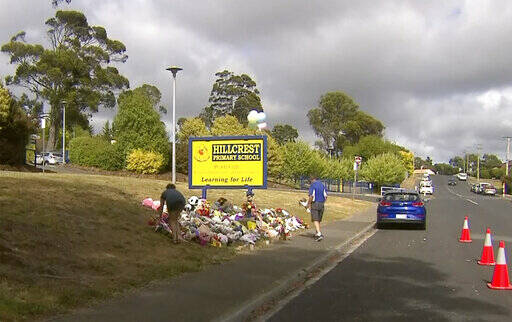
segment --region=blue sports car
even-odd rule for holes
[[[382,228],[385,223],[396,223],[419,224],[423,230],[426,228],[426,211],[424,203],[418,193],[413,191],[409,192],[399,191],[390,191],[383,196],[380,201],[377,208],[377,228]]]

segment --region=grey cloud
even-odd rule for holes
[[[173,63],[185,68],[178,76],[177,116],[195,116],[206,104],[216,71],[226,68],[238,73],[247,72],[257,81],[270,124],[286,122],[296,126],[304,139],[312,143],[315,139],[306,117],[307,111],[316,105],[321,95],[330,90],[343,90],[354,98],[364,110],[385,122],[387,138],[410,147],[418,155],[433,157],[437,161],[447,161],[449,157],[476,143],[481,143],[485,151],[503,154],[501,136],[512,133],[512,123],[503,122],[512,118],[510,97],[503,97],[500,106],[493,110],[485,110],[477,98],[489,90],[503,91],[512,86],[512,66],[509,62],[512,52],[512,5],[507,1],[339,1],[201,1],[111,1],[73,0],[69,8],[77,8],[85,13],[90,23],[105,26],[111,38],[122,40],[128,48],[129,60],[118,68],[130,79],[132,88],[147,82],[157,85],[163,93],[163,103],[168,106],[171,98],[171,78],[164,68]],[[16,1],[0,0],[0,5],[8,10],[0,12],[0,41],[5,42],[17,31],[26,29],[28,41],[44,34],[44,21],[54,13],[48,1]],[[105,120],[112,117],[114,111],[102,111],[95,116],[95,127],[100,129]],[[0,56],[0,75],[13,72],[5,56]]]

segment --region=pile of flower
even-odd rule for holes
[[[257,217],[252,214],[246,214],[238,207],[234,206],[228,213],[221,210],[217,202],[212,208],[207,200],[191,197],[188,202],[178,221],[181,227],[181,235],[185,240],[198,242],[202,245],[210,244],[218,247],[239,241],[248,244],[252,244],[261,239],[289,238],[292,231],[308,228],[300,218],[293,216],[283,209],[257,209]],[[154,227],[155,231],[162,230],[171,232],[164,206],[164,214],[160,217],[154,217],[147,223]],[[157,211],[161,203],[148,198],[143,200],[142,205]]]

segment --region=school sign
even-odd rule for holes
[[[267,140],[266,136],[229,136],[224,137],[190,137],[189,142],[189,189],[212,188],[266,188],[267,184]]]

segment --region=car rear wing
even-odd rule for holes
[[[409,190],[404,188],[390,187],[382,186],[381,189],[381,196],[385,196],[383,195],[389,192],[405,192]]]

